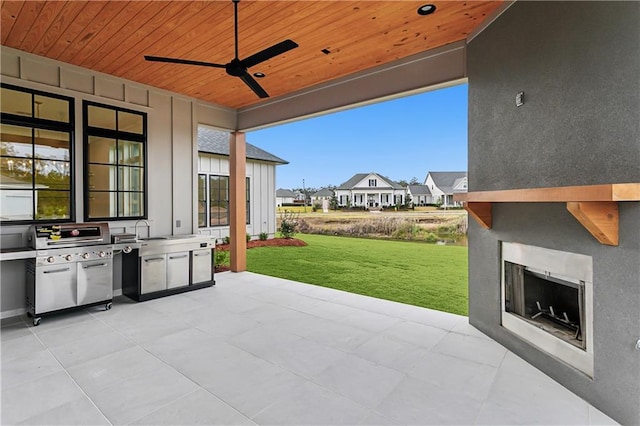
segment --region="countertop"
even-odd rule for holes
[[[36,258],[36,250],[32,249],[28,247],[16,247],[14,248],[0,248],[0,261],[20,260],[23,259]]]

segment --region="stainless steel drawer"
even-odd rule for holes
[[[211,249],[204,249],[200,250],[192,250],[192,283],[197,283],[209,281],[212,279],[212,268]]]
[[[141,294],[148,293],[157,291],[166,290],[167,286],[166,259],[166,255],[162,254],[163,255],[154,255],[144,256],[140,258],[141,266]]]
[[[184,252],[180,252],[167,254],[167,288],[174,288],[189,285],[189,251]]]
[[[37,267],[35,279],[35,313],[42,313],[77,306],[76,262],[69,264]]]

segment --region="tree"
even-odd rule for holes
[[[401,185],[401,186],[406,188],[408,186],[408,182],[405,180],[401,180],[397,182]]]
[[[332,195],[329,201],[329,205],[330,209],[334,210],[338,210],[338,198],[337,198],[335,190],[332,190]]]
[[[419,185],[420,183],[420,182],[416,177],[412,177],[410,181],[409,180],[409,185]]]

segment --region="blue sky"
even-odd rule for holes
[[[288,161],[287,165],[278,166],[276,174],[278,188],[301,188],[303,178],[307,187],[319,188],[329,185],[339,185],[358,173],[376,172],[395,180],[409,180],[415,177],[422,183],[428,171],[467,171],[467,84],[456,86],[357,108],[247,133],[247,141]]]

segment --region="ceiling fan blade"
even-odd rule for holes
[[[287,39],[250,56],[241,61],[243,65],[247,68],[254,66],[260,63],[298,47],[297,43],[289,39]]]
[[[161,57],[145,55],[144,57],[147,61],[168,63],[172,63],[192,65],[203,66],[218,68],[226,68],[226,65],[221,64],[189,60],[173,58]]]
[[[251,75],[247,72],[246,72],[240,76],[243,82],[253,90],[258,97],[262,98],[268,98],[269,96],[268,94]]]

